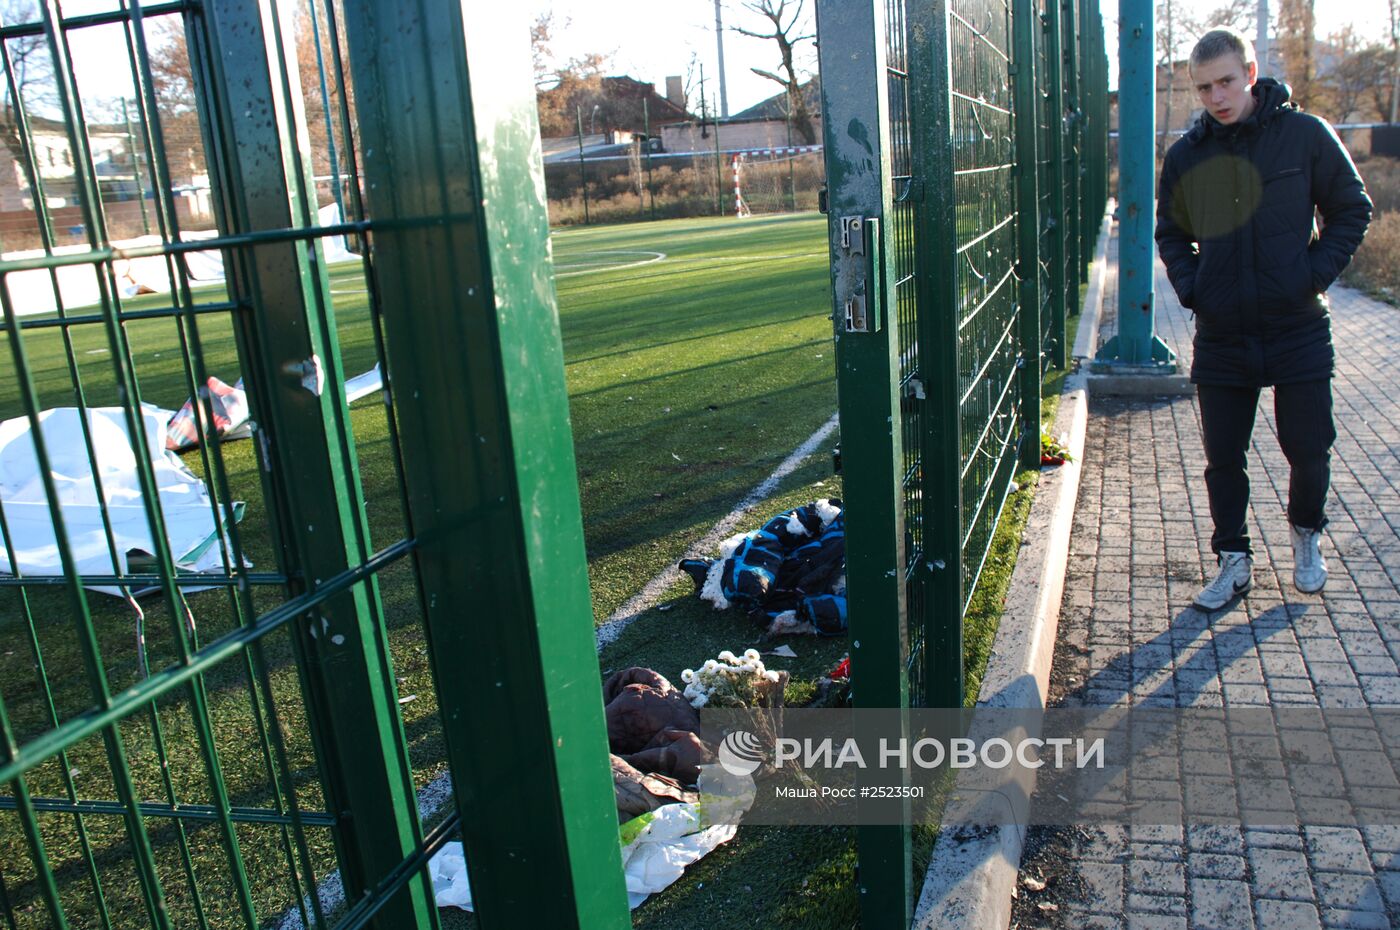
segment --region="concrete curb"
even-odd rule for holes
[[[1073,357],[1073,368],[1063,387],[1054,430],[1074,458],[1054,470],[1042,472],[1009,588],[1005,608],[985,675],[978,707],[1044,708],[1047,696],[1088,418],[1088,365],[1097,346],[1099,323],[1108,276],[1117,272],[1106,263],[1114,204],[1110,202],[1098,239]],[[960,826],[941,830],[915,912],[914,926],[923,930],[939,930],[970,927],[1005,930],[1010,924],[1012,898],[1025,838],[1024,824],[1013,823],[975,828]],[[1028,769],[1026,778],[1007,799],[1022,821],[1034,789],[1034,771]],[[976,790],[970,779],[959,778],[958,790]]]

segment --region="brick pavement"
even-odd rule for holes
[[[1194,398],[1093,398],[1060,623],[1060,656],[1075,656],[1055,671],[1074,692],[1065,702],[1093,705],[1357,707],[1400,702],[1400,311],[1338,286],[1330,294],[1338,367],[1334,387],[1337,428],[1325,553],[1332,574],[1322,595],[1302,596],[1291,586],[1292,556],[1285,510],[1288,469],[1277,442],[1269,392],[1262,399],[1250,458],[1252,535],[1257,549],[1253,592],[1230,610],[1207,616],[1189,606],[1213,565],[1198,412]],[[1400,926],[1400,826],[1270,828],[1133,826],[1088,829],[1073,845],[1073,868],[1084,883],[1086,900],[1061,904],[1068,926],[1122,930],[1361,928]],[[1189,369],[1192,324],[1157,265],[1158,330]],[[1182,753],[1181,766],[1207,765],[1207,754]],[[1104,315],[1111,317],[1117,302],[1111,274]],[[1329,786],[1321,779],[1306,789],[1325,794]],[[1101,339],[1113,334],[1113,321],[1105,318]],[[1233,797],[1227,772],[1220,787]]]

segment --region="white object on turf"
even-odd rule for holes
[[[77,570],[82,575],[110,575],[127,571],[127,553],[134,550],[153,554],[155,547],[136,473],[137,461],[122,408],[89,408],[88,421],[94,447],[96,471],[89,460],[77,408],[55,408],[39,413],[39,424],[57,494],[60,514]],[[210,571],[223,568],[217,529],[205,484],[188,470],[178,456],[166,451],[166,425],[173,412],[146,403],[142,408],[143,450],[152,467],[169,548],[179,570]],[[0,496],[20,572],[26,575],[63,575],[63,565],[27,416],[0,422]],[[117,559],[114,567],[103,524],[101,503],[105,505],[114,538]],[[7,554],[0,546],[0,572],[15,573]],[[95,585],[94,590],[120,596],[119,588]],[[237,502],[234,513],[241,514],[242,502]]]

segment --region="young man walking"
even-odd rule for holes
[[[1369,224],[1372,206],[1349,154],[1329,124],[1289,104],[1290,88],[1270,78],[1260,79],[1252,43],[1235,30],[1219,29],[1204,34],[1191,53],[1189,73],[1204,110],[1195,125],[1169,149],[1161,172],[1155,237],[1170,280],[1183,306],[1194,312],[1196,330],[1191,378],[1197,387],[1207,465],[1205,477],[1214,531],[1211,544],[1219,565],[1214,579],[1196,596],[1195,607],[1215,611],[1251,588],[1252,550],[1246,523],[1249,494],[1247,455],[1261,388],[1273,387],[1278,439],[1291,468],[1287,514],[1291,525],[1295,587],[1307,594],[1322,590],[1328,571],[1320,549],[1334,430],[1331,388],[1334,358],[1326,291],[1350,261]]]

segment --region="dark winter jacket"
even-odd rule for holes
[[[1226,127],[1205,112],[1189,132],[1169,149],[1161,172],[1155,237],[1171,282],[1183,306],[1194,311],[1196,323],[1192,380],[1197,383],[1261,386],[1331,377],[1334,362],[1325,292],[1351,260],[1369,224],[1372,206],[1350,156],[1329,124],[1288,104],[1289,87],[1265,77],[1254,86],[1255,107],[1247,119]],[[1313,207],[1320,212],[1323,226],[1319,233]]]

